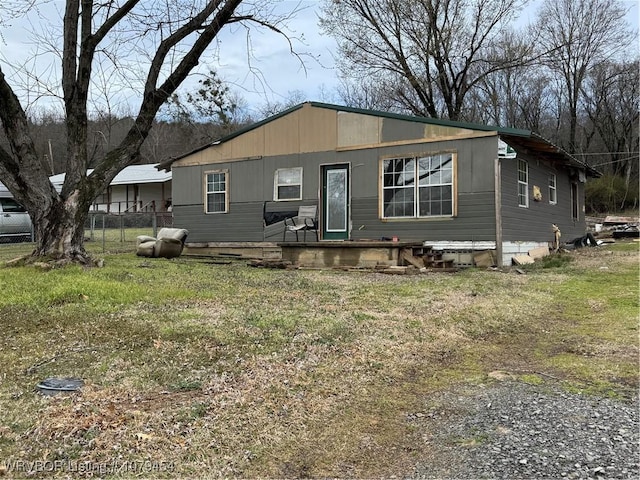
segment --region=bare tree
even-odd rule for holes
[[[445,117],[455,120],[465,118],[467,96],[483,78],[494,72],[522,64],[531,54],[532,42],[521,42],[517,47],[508,50],[490,47],[500,41],[501,37],[526,0],[341,0],[325,4],[321,21],[322,28],[338,40],[342,74],[358,82],[363,78],[373,78],[393,97],[396,103],[412,114]]]
[[[634,37],[625,20],[626,10],[619,0],[546,0],[539,11],[537,26],[540,36],[540,45],[546,53],[546,65],[562,79],[569,117],[569,133],[566,147],[572,154],[578,150],[577,140],[579,108],[582,85],[591,69],[602,62],[612,59],[626,48]]]
[[[392,99],[383,89],[381,82],[371,77],[361,79],[358,83],[343,77],[337,89],[339,97],[345,105],[357,108],[368,109],[377,109],[381,110],[392,111],[397,108]]]
[[[601,155],[598,164],[602,170],[624,178],[627,192],[629,190],[632,174],[638,176],[639,136],[640,102],[639,104],[640,67],[639,60],[631,62],[623,62],[619,63],[607,62],[599,65],[591,71],[583,87],[584,109],[590,121],[588,128],[592,137],[594,137],[593,148],[608,154]]]
[[[294,90],[292,91],[288,91],[286,96],[280,101],[268,101],[258,108],[258,114],[262,117],[267,117],[278,114],[307,100],[305,92],[298,90]]]
[[[273,7],[269,2],[232,0],[169,0],[150,2],[139,0],[66,0],[62,22],[61,71],[61,91],[65,111],[66,137],[65,179],[60,193],[55,190],[37,152],[27,115],[5,72],[5,67],[0,68],[0,120],[10,148],[0,148],[0,179],[28,210],[35,226],[36,244],[33,257],[45,256],[63,260],[87,262],[89,257],[84,248],[84,227],[90,204],[123,168],[138,161],[141,147],[152,128],[157,111],[194,69],[225,26],[257,24],[281,33],[279,19],[274,16]],[[89,128],[89,104],[97,98],[94,80],[96,66],[110,64],[111,71],[122,73],[120,88],[129,87],[132,93],[136,91],[135,80],[141,72],[144,80],[139,88],[139,106],[123,139],[94,164],[92,173],[87,175],[90,157],[89,138],[94,135]],[[57,44],[52,38],[51,47]]]
[[[536,132],[555,143],[562,133],[561,125],[557,120],[558,116],[562,114],[555,85],[547,71],[536,66],[526,66],[497,72],[485,78],[480,84],[480,88],[473,92],[471,104],[477,109],[473,115],[474,121],[489,124],[508,127],[525,128]]]

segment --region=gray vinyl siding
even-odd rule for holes
[[[386,118],[388,119],[384,119],[381,134],[381,138],[382,142],[389,142],[422,138],[424,135],[424,125],[419,123],[409,122],[402,120]]]
[[[174,206],[173,210],[174,220],[174,226],[189,230],[188,242],[263,241],[263,225],[262,227],[263,206],[262,202],[233,204],[233,214],[218,213],[214,214],[203,214],[203,205]]]
[[[281,237],[266,238],[263,222],[263,213],[265,208],[270,212],[295,212],[300,205],[310,205],[318,203],[319,173],[321,164],[334,162],[335,152],[323,154],[290,155],[215,164],[173,168],[174,195],[173,208],[174,224],[190,231],[188,242],[267,241],[280,241]],[[204,204],[204,177],[207,172],[223,170],[228,172],[229,211],[225,213],[205,213]],[[288,201],[274,201],[274,174],[277,169],[297,167],[303,166],[302,200]]]
[[[395,236],[404,241],[434,241],[438,240],[451,241],[495,241],[495,195],[494,160],[497,154],[497,137],[482,138],[387,147],[354,152],[349,152],[348,160],[352,166],[351,182],[352,186],[352,201],[351,208],[352,230],[351,235],[353,240],[389,238]],[[457,217],[409,219],[379,219],[379,159],[394,156],[400,157],[411,155],[439,153],[445,151],[454,151],[457,155]],[[340,153],[340,160],[345,159],[345,153]]]
[[[200,166],[192,166],[190,167],[172,167],[172,200],[174,215],[174,219],[176,216],[176,207],[187,205],[199,204],[203,213],[204,212],[203,177],[203,173],[204,169]],[[208,170],[213,170],[214,166],[209,166]]]
[[[264,239],[263,211],[296,211],[299,205],[318,204],[321,166],[336,163],[349,164],[351,168],[350,181],[352,239],[375,239],[397,236],[403,241],[446,240],[465,240],[478,241],[495,240],[494,175],[494,162],[497,152],[497,136],[480,138],[376,148],[339,152],[327,152],[268,157],[207,165],[177,167],[173,169],[173,213],[176,225],[190,230],[188,242],[259,241],[280,241],[279,237]],[[457,216],[425,219],[387,220],[379,218],[380,158],[438,153],[444,151],[456,152],[457,156]],[[204,208],[204,172],[227,170],[228,176],[229,211],[225,213],[206,214]],[[273,177],[277,169],[303,166],[302,201],[273,202]]]
[[[562,240],[568,240],[585,234],[586,227],[583,209],[584,203],[584,184],[573,180],[578,184],[579,216],[578,222],[572,219],[571,188],[572,181],[567,170],[563,168],[556,168],[523,154],[518,157],[527,161],[529,169],[529,180],[528,184],[529,204],[528,208],[518,206],[518,180],[517,159],[501,159],[502,221],[503,241],[527,241],[550,242],[554,239],[552,224],[558,225],[562,233]],[[548,179],[550,174],[556,174],[557,204],[549,204],[549,198]],[[534,201],[532,191],[534,185],[540,187],[542,197],[542,201]]]
[[[353,225],[352,236],[353,240],[378,240],[384,237],[389,238],[396,236],[402,241],[495,241],[495,215],[493,206],[494,200],[493,192],[471,194],[462,194],[458,196],[459,205],[458,209],[459,213],[457,218],[397,220],[381,221],[378,217],[378,198],[360,199],[353,199],[351,212]]]
[[[338,154],[336,162],[351,162],[352,171],[351,178],[353,199],[379,197],[379,159],[384,158],[431,154],[443,152],[455,152],[457,156],[457,164],[458,194],[472,194],[486,192],[493,192],[495,187],[494,174],[494,160],[497,154],[497,137],[487,137],[474,139],[416,144],[361,150],[350,152],[342,152]]]

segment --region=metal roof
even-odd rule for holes
[[[172,176],[171,172],[161,171],[158,170],[158,164],[145,164],[143,165],[133,165],[126,167],[120,172],[115,177],[110,184],[110,186],[119,185],[126,185],[152,183],[163,183],[171,180]],[[60,186],[64,183],[65,173],[51,176],[50,180],[55,187]],[[86,174],[90,174],[93,170],[89,169]]]
[[[581,169],[585,169],[588,176],[593,177],[599,177],[603,174],[572,156],[561,148],[555,145],[532,131],[529,136],[510,135],[509,133],[500,134],[500,138],[517,151],[528,152],[534,152],[536,156],[548,159],[552,162],[556,162]]]
[[[9,191],[5,185],[0,182],[0,197],[12,197],[11,193]]]
[[[110,186],[119,185],[127,185],[156,183],[164,183],[172,180],[172,175],[171,171],[158,171],[158,164],[145,164],[143,165],[133,165],[126,167],[120,172],[116,176],[110,184]],[[62,188],[66,173],[50,176],[49,178],[55,189],[60,192]],[[0,197],[13,197],[6,186],[0,182]],[[91,173],[94,169],[88,169],[87,174]]]

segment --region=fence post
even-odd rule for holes
[[[105,228],[105,214],[103,214],[102,217],[102,252],[104,255],[105,251],[105,237],[106,233]]]
[[[157,216],[155,212],[153,213],[152,214],[152,223],[153,237],[157,237],[157,228],[158,230],[157,221]]]
[[[120,239],[121,243],[125,242],[124,241],[124,228],[123,215],[121,215],[119,216],[120,220],[120,234],[121,232]]]

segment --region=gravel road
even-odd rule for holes
[[[530,385],[510,380],[487,386],[476,386],[445,393],[429,399],[423,412],[412,414],[408,418],[422,438],[427,451],[434,453],[420,463],[409,477],[429,479],[615,479],[640,479],[639,412],[638,397],[625,401],[568,393],[553,385]]]

